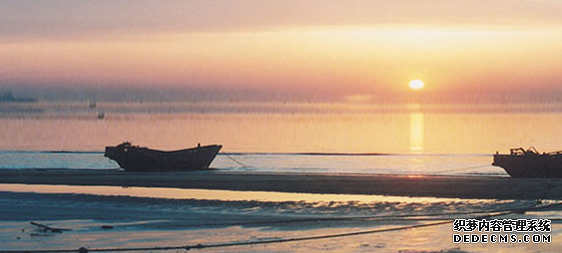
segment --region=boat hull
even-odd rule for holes
[[[502,167],[512,178],[562,178],[562,155],[543,155],[539,154],[523,155],[508,155],[496,154],[494,157],[494,161],[492,165]]]
[[[207,169],[222,147],[221,145],[212,145],[174,151],[163,151],[134,146],[126,145],[122,145],[106,147],[105,152],[105,156],[116,161],[125,171],[176,171],[199,170]]]

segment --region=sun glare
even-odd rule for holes
[[[410,89],[416,90],[420,90],[424,87],[424,83],[420,80],[416,79],[417,80],[412,80],[409,84]]]

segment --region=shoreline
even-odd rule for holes
[[[68,185],[109,186],[136,187],[162,187],[192,189],[227,190],[242,191],[266,191],[300,193],[341,194],[358,194],[415,197],[432,197],[478,199],[560,199],[562,195],[562,180],[552,179],[516,179],[505,177],[414,175],[368,174],[330,174],[300,173],[259,173],[233,172],[213,170],[201,171],[171,172],[127,172],[119,170],[67,169],[12,169],[0,171],[0,183]]]

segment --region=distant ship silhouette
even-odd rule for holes
[[[0,102],[36,102],[36,99],[32,98],[20,98],[14,97],[12,93],[10,92],[4,92],[0,97]]]

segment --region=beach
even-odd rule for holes
[[[461,155],[455,154],[342,156],[301,154],[219,154],[211,170],[154,172],[129,172],[119,169],[99,152],[59,152],[3,151],[0,174],[0,251],[43,250],[68,250],[75,253],[81,247],[105,251],[130,249],[134,252],[184,252],[187,247],[190,251],[211,252],[480,252],[516,252],[556,251],[562,236],[559,214],[561,209],[558,200],[562,194],[562,182],[555,179],[516,179],[508,177],[498,168],[489,165],[490,156],[477,154]],[[453,244],[452,221],[489,216],[501,219],[551,219],[552,231],[543,235],[550,236],[551,243],[485,244]],[[61,233],[46,232],[29,222],[67,229]],[[34,167],[35,163],[45,167]]]
[[[175,188],[250,191],[265,191],[303,193],[362,194],[398,196],[486,199],[519,199],[523,200],[542,199],[559,199],[562,194],[562,182],[555,179],[517,179],[502,177],[448,176],[412,175],[360,174],[276,173],[252,173],[220,171],[216,170],[160,173],[156,172],[127,172],[120,170],[80,170],[58,169],[24,169],[20,170],[0,170],[0,183],[39,184],[103,186],[140,187],[170,187]]]
[[[184,252],[186,244],[192,247],[189,251],[206,252],[477,252],[485,251],[510,252],[515,249],[519,252],[556,251],[558,241],[562,240],[562,229],[557,218],[560,208],[557,201],[543,200],[541,209],[531,209],[543,195],[523,194],[525,187],[547,184],[557,190],[557,183],[547,180],[515,180],[508,178],[436,176],[363,175],[319,174],[235,173],[211,171],[160,173],[132,173],[115,170],[103,171],[97,170],[27,169],[1,171],[0,198],[0,251],[15,250],[76,250],[81,247],[97,249],[147,249],[151,252],[158,252],[157,248],[171,247],[170,252]],[[547,218],[552,220],[551,243],[529,244],[452,244],[452,219],[471,218],[498,213],[502,219]],[[31,221],[58,228],[71,229],[60,233],[46,232],[31,224]],[[555,190],[551,190],[549,197],[559,193]],[[455,187],[462,184],[462,191]],[[196,248],[200,244],[207,248]],[[294,238],[313,238],[304,240]]]

